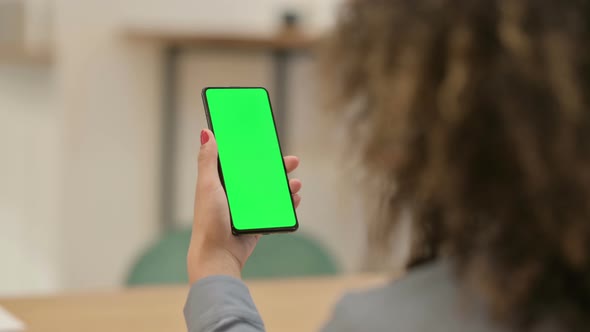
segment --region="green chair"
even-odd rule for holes
[[[263,236],[243,270],[243,277],[247,279],[292,277],[301,276],[329,275],[338,273],[339,269],[337,264],[329,254],[317,241],[301,232],[291,234],[271,235]],[[186,270],[186,255],[190,240],[191,229],[184,229],[168,232],[164,237],[142,254],[132,268],[126,281],[126,285],[165,284],[179,284],[188,282]]]
[[[186,257],[191,235],[191,230],[183,230],[168,231],[155,245],[148,248],[139,258],[134,264],[126,280],[126,285],[167,284],[175,284],[188,283],[188,279],[186,269]]]
[[[327,251],[318,241],[303,233],[299,232],[288,234],[276,234],[263,236],[260,240],[254,252],[247,262],[243,270],[242,274],[245,279],[278,278],[325,275],[332,275],[338,273],[338,265],[332,257]]]

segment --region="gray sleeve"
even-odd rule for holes
[[[355,313],[354,306],[351,305],[351,301],[354,302],[353,298],[354,296],[350,294],[347,294],[337,303],[333,311],[332,317],[329,320],[325,325],[321,331],[324,332],[345,332],[362,331],[362,329],[357,329],[355,322]]]
[[[241,280],[228,276],[219,275],[205,278],[192,285],[188,297],[184,310],[185,321],[189,332],[260,332],[265,330],[262,320],[250,295],[248,288]]]

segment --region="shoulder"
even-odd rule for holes
[[[415,331],[426,331],[435,330],[441,332],[477,332],[500,331],[489,328],[484,319],[482,310],[469,305],[467,299],[463,298],[458,289],[450,264],[443,262],[439,262],[415,269],[404,277],[385,286],[362,292],[346,294],[338,303],[334,311],[332,320],[325,328],[325,332],[338,331]]]

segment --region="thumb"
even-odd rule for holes
[[[219,181],[218,166],[218,153],[216,140],[212,132],[206,128],[201,131],[201,145],[198,157],[198,178],[199,182],[209,183]]]

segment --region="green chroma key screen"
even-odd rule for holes
[[[291,231],[296,229],[298,225],[292,200],[273,117],[268,92],[263,88],[232,88],[204,88],[203,94],[210,127],[217,141],[219,153],[219,159],[230,210],[234,232],[240,233],[257,232]]]

